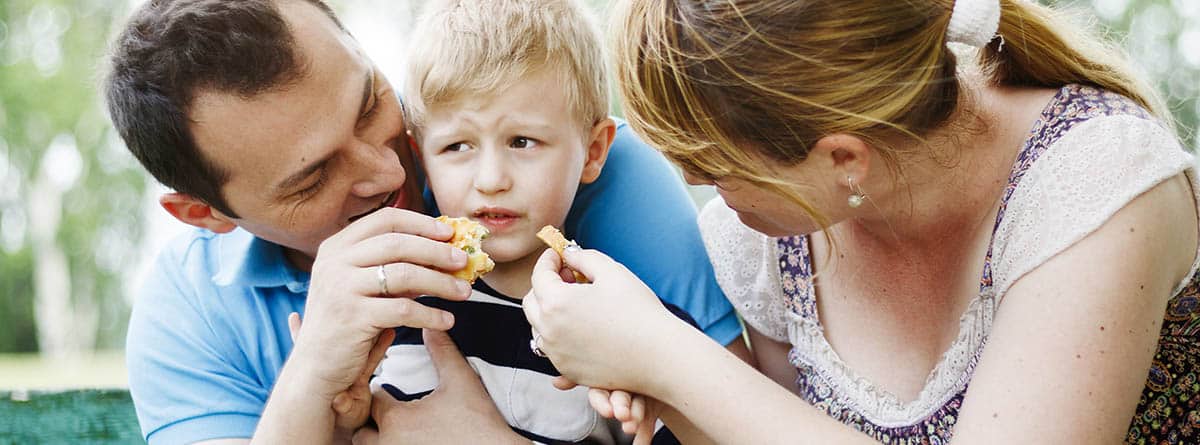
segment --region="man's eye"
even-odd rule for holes
[[[451,144],[445,147],[443,151],[452,152],[464,152],[470,150],[471,146],[466,143],[460,142],[458,143]]]
[[[528,149],[537,146],[537,142],[535,140],[522,136],[514,137],[509,146],[513,148],[524,149]]]
[[[304,200],[310,198],[318,193],[325,182],[325,176],[323,172],[318,178],[316,182],[309,186],[297,192],[296,195],[299,199]]]
[[[369,124],[378,112],[381,100],[378,94],[374,94],[368,109],[360,116],[356,126],[361,128],[365,125]]]

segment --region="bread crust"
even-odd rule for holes
[[[547,244],[551,248],[561,257],[565,249],[569,246],[579,247],[574,241],[568,241],[562,233],[555,227],[548,225],[542,228],[537,234],[537,237]],[[580,272],[572,270],[576,283],[589,283],[590,281]]]

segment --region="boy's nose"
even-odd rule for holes
[[[476,170],[474,180],[474,188],[479,192],[485,194],[493,194],[503,192],[511,188],[512,184],[511,177],[505,157],[494,150],[490,150],[484,149],[478,159],[476,166]]]

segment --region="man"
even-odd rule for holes
[[[161,207],[183,222],[201,228],[167,246],[134,307],[127,346],[131,390],[145,436],[150,443],[188,443],[219,439],[319,443],[347,435],[364,420],[369,399],[360,392],[394,326],[446,329],[454,323],[449,314],[418,304],[409,297],[426,294],[465,300],[470,286],[444,272],[465,265],[465,254],[444,244],[450,230],[422,213],[421,181],[408,146],[400,105],[390,86],[320,0],[165,0],[147,2],[138,10],[116,42],[106,86],[110,115],[130,150],[156,178],[176,191],[160,197]],[[621,128],[605,173],[593,187],[581,189],[566,230],[584,245],[606,251],[643,277],[666,300],[686,309],[715,340],[744,351],[735,315],[715,284],[694,223],[694,210],[664,161]],[[433,419],[422,425],[437,434],[512,434],[487,401],[477,379],[447,378],[435,393],[413,405],[404,419]],[[453,377],[470,372],[443,334],[427,331],[431,352]],[[474,415],[476,431],[429,429],[438,422],[461,424],[463,415]],[[293,342],[287,321],[291,312],[304,312],[303,328]],[[585,212],[589,226],[578,224]]]

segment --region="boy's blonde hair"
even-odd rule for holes
[[[423,119],[430,108],[481,95],[492,95],[525,77],[548,70],[555,73],[565,92],[573,118],[586,130],[608,116],[609,99],[602,43],[598,29],[586,10],[574,0],[436,0],[427,2],[413,29],[403,91],[407,117],[415,133],[423,126]]]

